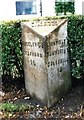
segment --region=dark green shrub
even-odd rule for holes
[[[68,12],[74,14],[75,9],[74,8],[74,2],[57,2],[59,1],[55,2],[55,9],[57,16],[59,13],[63,13],[65,16],[67,13]]]
[[[68,39],[70,54],[71,64],[71,68],[72,76],[74,76],[76,78],[83,78],[84,76],[84,16],[72,16],[68,17]]]
[[[12,22],[3,22],[0,26],[2,33],[2,37],[1,35],[2,41],[2,64],[3,72],[3,76],[6,75],[13,77],[19,77],[23,76],[23,66],[22,55],[22,51],[21,36],[21,31],[20,22],[16,21],[18,22],[14,22],[10,21]]]

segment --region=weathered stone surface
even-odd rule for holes
[[[45,104],[49,106],[53,104],[55,102],[62,96],[65,91],[67,91],[70,86],[71,81],[70,80],[70,73],[69,58],[67,48],[68,48],[67,41],[67,22],[68,21],[59,19],[57,20],[40,21],[36,22],[37,21],[31,22],[26,22],[22,23],[22,42],[23,48],[24,64],[25,82],[25,84],[27,92],[39,99]]]

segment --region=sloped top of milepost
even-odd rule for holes
[[[25,25],[29,28],[34,32],[42,37],[44,37],[48,35],[59,27],[66,22],[66,19],[58,19],[56,20],[43,20],[37,21],[27,22],[23,22],[22,25]]]

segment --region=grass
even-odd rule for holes
[[[14,103],[8,102],[4,102],[6,103],[0,103],[0,119],[4,118],[3,119],[5,120],[10,119],[11,120],[12,118],[17,119],[15,118],[22,116],[20,115],[26,116],[26,113],[28,116],[27,112],[28,114],[29,110],[32,110],[34,108],[33,105],[25,104],[20,104],[18,105]]]
[[[9,112],[15,112],[19,111],[17,112],[22,111],[23,112],[30,109],[31,107],[31,106],[27,104],[23,104],[17,105],[13,103],[7,102],[5,103],[1,103],[0,106],[0,111]]]

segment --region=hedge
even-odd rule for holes
[[[71,70],[72,76],[76,77],[74,78],[79,78],[83,79],[84,77],[84,16],[70,16],[72,17],[68,17],[68,40],[70,52],[71,67]]]
[[[4,76],[19,77],[23,76],[23,65],[22,56],[22,52],[21,37],[21,31],[20,22],[18,21],[12,22],[14,21],[9,21],[11,22],[4,22],[0,25],[2,33],[2,38],[1,36],[2,40],[2,71],[3,69],[2,74]]]
[[[23,75],[23,62],[22,51],[21,34],[21,27],[20,25],[21,21],[12,21],[8,22],[3,22],[0,24],[0,28],[2,32],[2,37],[1,35],[2,41],[2,70],[3,68],[2,74],[3,76],[7,75],[13,77],[22,77]],[[84,68],[84,16],[69,16],[65,17],[61,17],[62,18],[60,19],[65,18],[68,20],[68,38],[69,48],[71,64],[71,70],[72,76],[74,76],[76,78],[83,78]],[[51,18],[47,17],[48,18],[41,18],[44,19],[56,19],[60,17],[56,17]],[[37,20],[39,20],[38,18]]]
[[[63,13],[65,16],[67,13],[68,12],[74,14],[75,11],[74,6],[74,2],[62,2],[56,1],[55,3],[55,7],[56,15],[59,15],[59,13]]]

